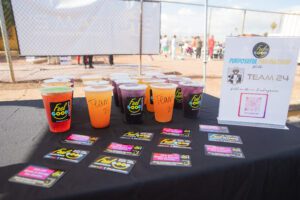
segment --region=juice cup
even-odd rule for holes
[[[72,87],[73,84],[72,84],[70,79],[64,78],[54,78],[52,79],[47,79],[43,81],[42,87],[59,87],[63,86]]]
[[[151,84],[151,87],[153,91],[154,109],[155,120],[158,122],[163,122],[161,123],[170,122],[172,119],[174,102],[175,94],[175,92],[177,85],[172,83],[159,83],[155,84]]]
[[[130,79],[129,76],[125,76],[125,75],[123,76],[116,76],[110,77],[110,80],[113,87],[114,87],[113,90],[114,101],[116,106],[119,106],[119,101],[116,82],[118,80],[126,80]]]
[[[102,80],[102,76],[100,75],[95,74],[91,74],[89,75],[85,75],[80,77],[83,83],[83,84],[88,81],[101,81]]]
[[[182,90],[181,86],[178,84],[181,82],[189,82],[193,81],[189,78],[181,77],[174,77],[172,78],[168,78],[168,82],[171,83],[177,84],[178,85],[176,89],[175,93],[174,108],[181,109],[182,109],[182,100],[183,102]]]
[[[59,75],[51,77],[54,79],[69,79],[71,84],[71,87],[74,87],[75,81],[75,76],[71,75]]]
[[[198,118],[199,116],[201,101],[203,93],[204,87],[204,86],[202,83],[198,82],[180,82],[179,84],[182,89],[183,99],[183,107],[184,117],[191,118]]]
[[[43,102],[49,126],[51,132],[55,133],[59,133],[68,131],[70,128],[71,124],[72,112],[71,114],[72,108],[72,96],[73,92],[72,88],[64,86],[58,87],[53,87],[46,87],[41,89],[42,99],[43,97]]]
[[[124,111],[122,99],[122,96],[119,86],[123,84],[128,84],[133,83],[137,84],[138,82],[138,80],[134,79],[118,79],[120,80],[115,80],[116,87],[118,100],[119,105],[120,109],[120,110],[123,114]]]
[[[124,121],[130,124],[138,124],[143,123],[143,119],[144,101],[145,93],[147,86],[142,84],[124,84],[119,87],[121,92],[123,108],[124,110]]]
[[[84,88],[85,92],[86,100],[88,107],[89,114],[90,120],[92,127],[97,128],[104,128],[109,126],[110,124],[111,110],[112,92],[113,86],[104,85],[102,86],[88,86]]]
[[[150,84],[159,83],[163,83],[167,81],[163,79],[146,79],[142,81],[144,82],[143,83],[147,85],[146,94],[145,96],[146,104],[147,111],[152,112],[154,112],[153,97],[152,92],[152,88],[151,90]]]

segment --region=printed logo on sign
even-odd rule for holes
[[[68,120],[70,117],[70,111],[69,109],[70,101],[64,101],[66,102],[50,103],[51,114],[51,118],[53,122],[60,122]]]
[[[266,57],[269,53],[270,48],[269,45],[263,42],[260,42],[258,43],[254,46],[252,51],[254,56],[257,58],[260,58],[258,59]]]
[[[175,98],[176,102],[181,103],[183,98],[181,88],[177,88],[175,94]]]
[[[136,97],[134,98],[128,98],[128,103],[127,108],[130,114],[140,114],[142,112],[143,106],[143,97]]]
[[[200,108],[201,94],[194,94],[193,96],[192,94],[189,102],[190,107],[193,109],[198,109]]]

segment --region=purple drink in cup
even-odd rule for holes
[[[116,106],[119,106],[119,101],[116,82],[118,80],[126,80],[130,79],[129,76],[123,75],[125,76],[117,75],[119,76],[114,76],[110,77],[111,83],[114,88],[113,91],[114,101]]]
[[[202,83],[198,82],[181,82],[179,83],[182,90],[183,100],[183,107],[184,117],[191,118],[198,118],[200,110],[201,101],[203,93],[204,87],[204,86]]]
[[[182,103],[183,99],[181,86],[178,84],[181,82],[189,82],[193,81],[189,78],[181,77],[170,77],[172,78],[168,78],[168,82],[171,83],[177,84],[179,86],[176,89],[175,93],[174,108],[181,109],[182,109]]]
[[[122,96],[121,91],[119,87],[120,85],[125,84],[135,83],[136,85],[138,82],[138,80],[132,79],[118,79],[120,80],[116,80],[115,82],[117,90],[117,94],[118,98],[119,106],[122,113],[124,112],[123,104],[121,103],[123,103],[122,100]]]
[[[124,84],[119,86],[121,92],[123,109],[124,109],[124,121],[130,124],[138,124],[143,123],[143,116],[144,102],[145,94],[147,86],[142,84]]]

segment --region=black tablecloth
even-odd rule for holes
[[[218,99],[207,95],[204,99],[200,119],[185,119],[181,110],[175,110],[172,123],[162,124],[155,122],[151,113],[146,113],[144,125],[127,125],[122,120],[122,116],[117,108],[113,106],[110,127],[105,129],[93,129],[90,125],[85,98],[75,99],[74,104],[73,118],[71,130],[67,133],[61,134],[53,134],[49,132],[42,103],[40,100],[5,102],[0,102],[0,151],[0,198],[7,199],[110,199],[228,199],[300,199],[300,129],[289,125],[290,130],[280,130],[232,126],[228,126],[231,134],[242,136],[243,145],[233,145],[222,143],[208,142],[207,133],[199,132],[198,124],[217,124]],[[103,152],[110,142],[124,142],[120,137],[124,132],[129,130],[154,132],[155,136],[151,142],[125,140],[126,143],[141,144],[144,148],[140,157],[135,158],[137,162],[130,174],[127,175],[88,168],[89,164]],[[30,164],[62,169],[67,172],[53,187],[48,189],[8,182],[9,178]],[[173,149],[157,147],[158,141],[162,136],[159,134],[162,127],[187,128],[191,129],[192,150]],[[152,152],[170,152],[191,154],[192,167],[188,168],[178,167],[154,166],[149,165]],[[44,155],[58,147],[75,147],[91,151],[85,159],[78,164],[55,160],[43,159]],[[224,146],[237,146],[242,148],[246,158],[241,159],[204,156],[204,144],[212,144]],[[90,147],[66,144],[62,144],[61,140],[71,133],[85,134],[93,136],[99,136],[100,140]],[[133,158],[126,156],[117,156],[122,157]]]

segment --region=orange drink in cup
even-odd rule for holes
[[[175,91],[177,87],[177,84],[169,83],[155,83],[157,84],[152,84],[150,85],[153,92],[154,111],[155,119],[158,122],[169,122],[172,120],[173,110],[175,95]]]
[[[152,93],[152,89],[150,88],[150,84],[159,83],[163,83],[167,81],[163,79],[146,79],[141,82],[144,82],[142,83],[147,85],[145,97],[147,111],[152,112],[154,112],[154,107],[153,102],[154,102]]]
[[[110,126],[111,109],[112,95],[112,91],[113,87],[108,85],[103,85],[101,86],[89,86],[84,88],[85,92],[86,100],[88,107],[89,114],[90,120],[92,127],[97,128],[104,128]]]

